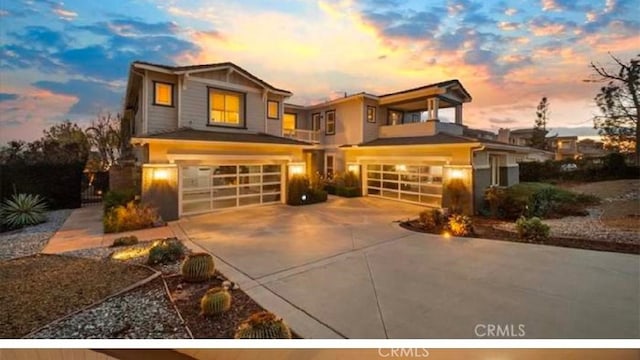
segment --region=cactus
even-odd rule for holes
[[[202,315],[218,315],[230,309],[231,303],[231,294],[227,290],[222,288],[216,287],[208,290],[202,298],[200,303]]]
[[[283,320],[278,318],[274,314],[264,311],[252,315],[240,324],[234,336],[237,339],[291,339],[292,335],[290,330]]]
[[[184,279],[189,282],[199,282],[206,281],[214,275],[215,267],[213,257],[207,253],[195,253],[188,256],[184,261],[181,267],[181,272]]]

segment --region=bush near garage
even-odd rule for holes
[[[326,183],[324,189],[330,194],[343,197],[357,197],[362,196],[362,192],[360,186],[360,179],[357,174],[351,171],[343,173],[336,173],[332,179]]]
[[[302,205],[307,205],[327,201],[327,192],[316,188],[312,188],[309,179],[303,175],[295,175],[288,181],[287,188],[287,204],[295,206]]]
[[[105,212],[103,220],[104,232],[107,233],[113,233],[150,228],[162,222],[155,208],[153,208],[146,205],[138,204],[133,201],[131,201],[124,206],[118,206]]]
[[[126,204],[134,200],[136,196],[136,193],[134,189],[124,189],[120,190],[111,190],[106,193],[103,197],[103,205],[105,212],[110,210],[119,206],[126,206]]]

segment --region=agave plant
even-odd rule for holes
[[[45,202],[39,195],[27,194],[22,193],[20,194],[15,194],[10,198],[5,200],[3,204],[0,207],[0,212],[2,220],[2,223],[10,228],[19,228],[44,222],[46,218],[45,213],[47,209]]]

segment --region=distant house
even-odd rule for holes
[[[485,133],[469,136],[463,124],[463,104],[471,102],[471,96],[457,79],[379,95],[363,92],[312,105],[298,105],[287,103],[293,92],[274,86],[231,62],[188,66],[170,66],[135,61],[130,68],[124,106],[123,128],[129,135],[135,156],[142,169],[142,200],[157,206],[166,221],[182,216],[217,211],[223,209],[281,203],[286,199],[288,178],[296,174],[320,174],[328,179],[338,172],[352,171],[360,178],[363,195],[439,208],[449,206],[451,197],[447,185],[458,178],[469,189],[463,205],[466,212],[472,212],[482,204],[484,190],[491,185],[508,186],[519,182],[519,169],[515,158],[527,152],[524,148],[498,142]],[[453,122],[440,121],[439,109],[454,109]]]
[[[548,151],[530,147],[531,139],[535,129],[519,129],[513,130],[502,128],[500,128],[497,137],[497,141],[508,144],[526,147],[528,149],[525,154],[522,154],[517,157],[517,162],[527,162],[534,161],[541,162],[555,159],[556,155],[553,151]]]

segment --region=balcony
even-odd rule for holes
[[[283,129],[283,136],[289,138],[293,139],[307,142],[312,143],[319,143],[320,141],[321,131],[317,130],[295,129]]]
[[[454,135],[462,135],[463,131],[463,127],[459,124],[434,121],[429,121],[425,122],[420,122],[392,125],[379,126],[378,137],[381,138],[407,137],[424,136],[431,136],[441,132],[445,132]]]

